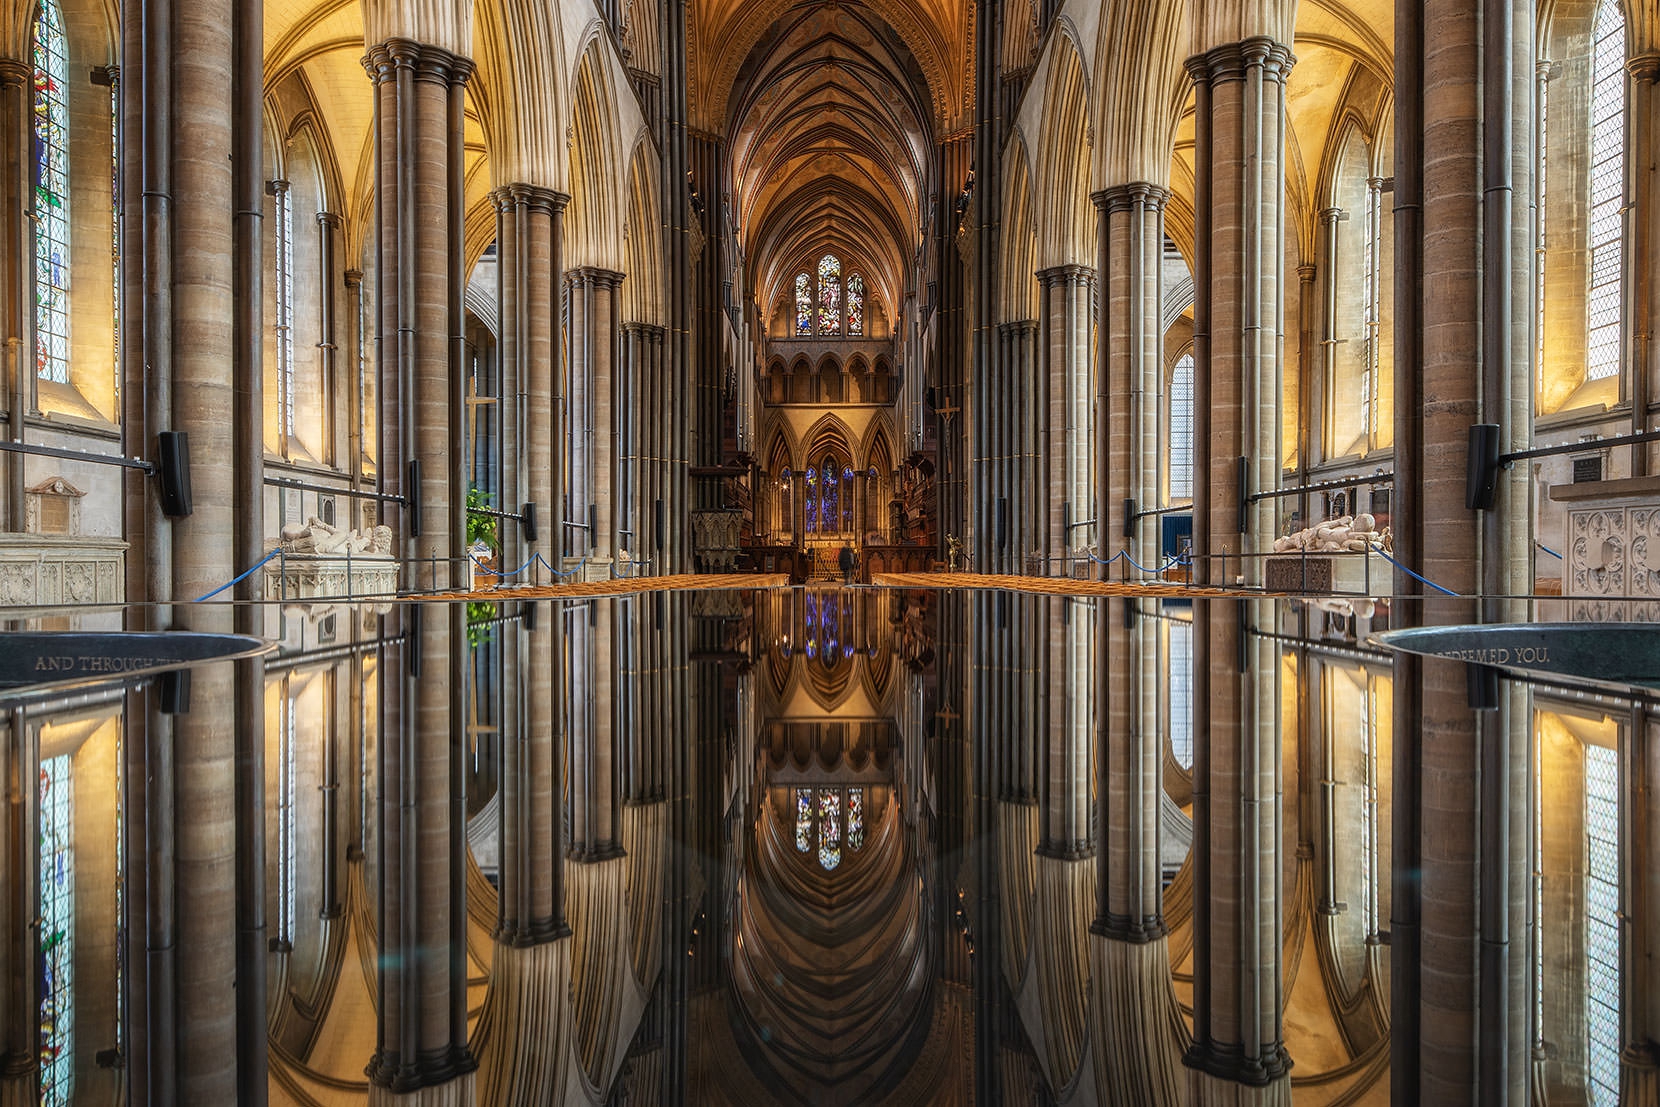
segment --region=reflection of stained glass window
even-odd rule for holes
[[[285,439],[295,436],[295,374],[293,332],[294,320],[294,270],[292,204],[288,181],[276,181],[275,204],[276,283],[275,296],[275,342],[282,429]]]
[[[846,294],[846,316],[847,322],[846,333],[850,336],[862,336],[864,332],[863,319],[864,295],[863,278],[858,273],[854,273],[847,279]]]
[[[1616,751],[1605,747],[1587,746],[1585,750],[1585,825],[1586,829],[1585,928],[1587,966],[1586,1007],[1589,1102],[1597,1107],[1619,1103],[1621,1035],[1619,1023],[1620,988],[1618,778]]]
[[[68,355],[69,212],[68,163],[67,50],[63,22],[56,0],[41,0],[34,28],[34,93],[35,275],[37,350],[37,373],[44,379],[62,383],[69,382]]]
[[[841,861],[840,830],[840,793],[830,789],[818,789],[819,837],[818,858],[822,867],[828,871],[836,868]]]
[[[795,294],[796,334],[809,336],[812,332],[812,302],[809,276],[804,272],[795,277]]]
[[[806,852],[810,849],[812,825],[812,815],[811,792],[807,789],[795,789],[796,811],[795,842],[797,851]]]
[[[855,850],[861,849],[864,843],[864,829],[862,788],[856,787],[849,789],[847,800],[847,842],[850,849]]]
[[[833,255],[826,254],[818,263],[819,302],[818,327],[819,334],[834,334],[840,331],[840,298],[841,286],[840,275],[841,269],[839,260]]]
[[[67,755],[43,760],[40,766],[40,960],[41,982],[40,1017],[40,1104],[55,1107],[73,1102],[74,1081],[72,989],[73,985],[74,920],[72,780],[70,759]]]

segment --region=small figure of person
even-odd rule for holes
[[[853,575],[857,565],[856,555],[850,545],[844,545],[841,549],[838,556],[838,563],[844,578],[844,584],[849,585],[853,584]]]

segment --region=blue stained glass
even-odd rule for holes
[[[806,853],[810,848],[813,813],[811,801],[811,792],[806,789],[795,789],[796,808],[795,833],[796,850]]]
[[[74,901],[72,779],[70,758],[66,755],[41,761],[39,776],[40,802],[40,970],[41,974],[40,1019],[40,1103],[45,1107],[64,1107],[74,1101],[73,1005]]]
[[[819,300],[818,330],[821,335],[839,333],[841,326],[840,312],[841,268],[839,260],[833,255],[826,254],[818,264]],[[798,277],[798,291],[801,286]]]
[[[68,384],[69,266],[70,219],[69,208],[68,105],[66,91],[68,84],[67,46],[62,15],[55,0],[41,0],[34,26],[34,125],[33,129],[35,206],[35,316],[38,376],[47,380]]]
[[[841,855],[840,793],[831,789],[818,789],[818,857],[820,865],[829,872],[839,866]]]

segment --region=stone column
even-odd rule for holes
[[[560,321],[557,297],[558,248],[566,196],[545,188],[519,183],[497,190],[502,356],[505,374],[516,379],[524,402],[523,465],[528,500],[536,505],[539,523],[536,542],[521,545],[518,562],[540,553],[552,564],[557,562],[557,512],[552,510],[561,484],[553,399],[558,390],[555,352]],[[525,711],[520,731],[507,737],[501,769],[502,844],[498,941],[517,947],[533,945],[570,933],[563,919],[561,838],[563,826],[557,736],[556,657],[564,637],[558,612],[539,608],[530,616],[525,645]]]
[[[1023,320],[1000,324],[999,335],[1003,350],[1004,379],[1010,384],[1006,401],[1009,411],[1006,443],[1009,454],[1004,474],[1003,495],[1007,497],[1006,546],[1001,552],[1003,572],[1025,573],[1025,557],[1037,547],[1042,527],[1041,514],[1042,498],[1036,487],[1036,425],[1033,410],[1038,388],[1035,365],[1036,321]]]
[[[1660,30],[1649,11],[1639,8],[1629,24],[1628,37],[1636,46],[1627,62],[1628,128],[1626,158],[1626,248],[1623,255],[1626,321],[1632,427],[1634,434],[1650,429],[1648,409],[1660,384],[1660,344],[1656,344],[1656,327],[1660,320],[1660,283],[1654,279],[1654,267],[1660,260],[1660,194],[1656,190],[1654,161],[1660,154],[1660,134],[1655,126],[1660,107],[1656,84],[1660,84]],[[1651,472],[1652,442],[1632,445],[1632,476],[1644,476]]]
[[[1034,501],[1048,504],[1039,541],[1047,562],[1043,571],[1054,575],[1066,568],[1062,559],[1071,548],[1086,541],[1087,530],[1068,526],[1088,518],[1094,507],[1090,456],[1093,436],[1093,399],[1088,388],[1090,319],[1094,274],[1087,266],[1060,265],[1036,273],[1041,286],[1040,374],[1033,413],[1037,423],[1040,480]]]
[[[24,440],[24,421],[31,404],[35,364],[34,345],[33,231],[30,213],[32,193],[33,67],[26,61],[0,58],[0,133],[9,138],[0,168],[0,241],[5,256],[4,281],[7,292],[0,314],[6,345],[4,376],[8,417],[7,437],[16,443]],[[25,529],[26,501],[26,456],[8,451],[0,461],[4,474],[5,530],[18,533]]]
[[[1501,451],[1526,448],[1530,431],[1533,292],[1533,221],[1515,218],[1532,200],[1534,66],[1532,55],[1533,8],[1520,0],[1493,0],[1482,10],[1451,0],[1431,0],[1397,12],[1395,484],[1395,558],[1462,597],[1522,595],[1530,582],[1529,494],[1524,466],[1500,476],[1496,512],[1468,511],[1464,473],[1469,426],[1482,421],[1501,425]],[[1528,971],[1520,937],[1526,929],[1529,767],[1526,692],[1502,691],[1493,711],[1472,711],[1464,663],[1406,657],[1396,662],[1393,748],[1394,802],[1391,950],[1392,1102],[1524,1102],[1530,1066]],[[1402,626],[1526,617],[1525,605],[1431,594],[1412,579],[1398,576],[1396,607]]]
[[[464,473],[459,479],[462,364],[460,334],[462,105],[472,62],[440,47],[394,37],[371,47],[365,63],[375,84],[380,378],[383,443],[378,467],[383,490],[414,499],[401,510],[407,586],[440,588],[461,583],[464,539]],[[466,655],[460,617],[411,605],[404,612],[405,643],[384,652],[379,930],[382,947],[376,1052],[368,1067],[372,1103],[443,1102],[469,1094],[474,1061],[466,1040],[464,787],[457,758],[464,747],[457,672]]]
[[[1162,902],[1160,843],[1163,753],[1157,701],[1161,675],[1157,624],[1126,609],[1129,599],[1099,602],[1098,631],[1104,640],[1098,666],[1097,832],[1099,839],[1096,917],[1091,926],[1097,1029],[1097,1083],[1116,1105],[1184,1103],[1187,1082],[1179,1060],[1188,1039],[1173,990]],[[1161,494],[1159,413],[1164,381],[1161,320],[1164,188],[1139,181],[1094,194],[1099,222],[1101,330],[1098,351],[1099,431],[1097,515],[1102,557],[1124,552],[1146,567],[1158,564],[1158,519],[1126,520],[1126,500],[1139,509],[1157,504]],[[1116,574],[1133,579],[1141,574],[1122,561]]]
[[[571,521],[578,525],[577,532],[586,535],[589,561],[603,576],[615,549],[614,514],[617,467],[615,432],[614,361],[616,346],[615,293],[624,275],[592,266],[571,270],[569,281],[571,342],[570,375],[571,383],[570,426],[573,454],[570,491]]]
[[[24,711],[15,708],[8,713],[0,755],[0,787],[4,788],[4,806],[0,821],[0,859],[4,860],[7,884],[4,913],[0,915],[0,1033],[0,1104],[4,1107],[33,1107],[38,1101],[40,1031],[37,957],[39,901],[39,801],[38,738],[31,739]]]
[[[1093,612],[1064,597],[1043,597],[1035,605],[1043,619],[1045,654],[1042,660],[1044,709],[1040,717],[1043,728],[1038,736],[1043,754],[1041,795],[1043,802],[1038,855],[1075,861],[1095,855],[1091,832],[1090,769],[1093,752],[1093,689],[1088,677],[1093,635]]]
[[[1196,224],[1194,569],[1199,584],[1217,585],[1260,579],[1259,562],[1241,562],[1241,551],[1267,547],[1273,537],[1273,507],[1240,502],[1241,470],[1251,491],[1277,486],[1282,305],[1285,79],[1293,60],[1287,46],[1264,35],[1218,45],[1187,62],[1196,86]],[[1209,706],[1196,714],[1194,772],[1194,1039],[1183,1060],[1192,1070],[1191,1096],[1196,1104],[1287,1103],[1289,1059],[1283,1045],[1277,698],[1278,657],[1261,639],[1245,639],[1247,621],[1272,626],[1272,606],[1243,612],[1238,601],[1211,600],[1194,603],[1195,701]],[[1239,663],[1244,650],[1253,651],[1252,664]]]

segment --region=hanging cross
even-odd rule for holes
[[[478,419],[480,407],[497,403],[497,397],[479,395],[477,388],[477,376],[471,376],[468,383],[468,390],[465,401],[469,417],[469,443],[476,443],[478,439]],[[476,473],[472,475],[476,478]]]
[[[936,408],[936,414],[944,418],[949,426],[952,417],[962,409],[948,403],[947,406]]]
[[[953,705],[948,701],[946,705],[940,710],[936,712],[936,717],[948,723],[953,722],[961,717],[954,710]]]

